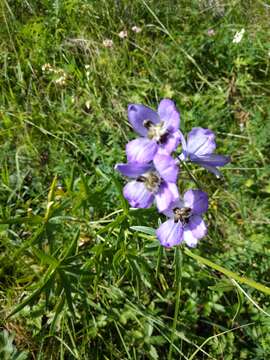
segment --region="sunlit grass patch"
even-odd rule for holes
[[[195,126],[209,128],[217,134],[219,153],[231,154],[232,162],[223,169],[223,178],[219,180],[194,164],[191,171],[202,183],[210,198],[209,211],[206,216],[209,232],[194,252],[221,266],[269,287],[270,192],[269,149],[270,138],[269,103],[269,84],[270,46],[268,33],[269,7],[265,2],[181,1],[177,3],[169,1],[97,1],[72,0],[67,2],[27,1],[1,3],[0,85],[0,137],[1,145],[0,162],[0,286],[1,314],[0,357],[26,352],[31,359],[166,359],[171,345],[172,358],[266,359],[270,356],[269,337],[269,302],[267,296],[244,284],[234,282],[184,253],[181,271],[181,291],[178,320],[172,333],[176,290],[174,252],[161,248],[153,232],[163,220],[154,209],[130,209],[122,195],[123,181],[114,170],[114,164],[125,161],[124,145],[135,137],[126,119],[128,103],[143,103],[155,109],[162,98],[172,98],[181,112],[181,127],[187,133]],[[186,171],[182,168],[180,190],[189,185]],[[245,28],[241,41],[233,42],[234,35]],[[104,46],[105,39],[112,40],[112,46]]]

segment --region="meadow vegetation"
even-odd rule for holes
[[[232,162],[222,169],[224,177],[218,181],[214,175],[195,165],[190,168],[210,198],[210,207],[206,215],[208,234],[191,253],[266,286],[270,286],[269,258],[270,254],[270,75],[270,6],[267,1],[215,0],[188,1],[156,0],[64,0],[3,0],[1,4],[0,25],[0,142],[0,359],[135,359],[242,359],[265,360],[270,358],[270,310],[269,295],[223,274],[193,257],[181,247],[181,252],[161,247],[153,231],[164,218],[154,209],[131,209],[121,194],[125,180],[113,169],[116,163],[125,162],[125,143],[135,137],[127,120],[128,103],[142,103],[155,109],[162,98],[172,98],[181,112],[181,129],[187,133],[194,126],[209,128],[216,132],[219,153],[230,155]],[[179,184],[180,191],[193,186],[183,168]],[[181,297],[174,331],[176,290]],[[233,42],[235,34],[242,29],[246,29],[240,42]],[[142,31],[134,31],[134,25]]]

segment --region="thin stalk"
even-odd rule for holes
[[[159,246],[158,251],[158,256],[156,268],[156,278],[158,278],[161,264],[161,262],[163,254],[163,246]]]
[[[184,161],[181,162],[181,163],[184,167],[192,181],[195,183],[198,188],[202,188],[201,184],[199,182],[196,178],[192,173],[189,168],[188,164]]]
[[[258,283],[251,279],[241,276],[234,272],[226,269],[219,265],[214,263],[211,261],[205,258],[195,254],[191,251],[185,248],[185,254],[191,257],[197,261],[198,262],[218,271],[222,273],[228,277],[233,279],[239,282],[240,283],[245,284],[260,291],[265,293],[266,294],[270,295],[270,288],[260,283]]]
[[[174,344],[176,328],[177,324],[179,311],[180,301],[181,290],[182,270],[182,259],[183,261],[181,249],[178,245],[175,250],[175,273],[176,293],[174,314],[171,337],[169,352],[168,355],[168,360],[172,360],[173,343]]]

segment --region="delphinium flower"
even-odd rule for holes
[[[160,212],[164,211],[169,207],[172,202],[176,201],[179,196],[177,186],[176,184],[178,172],[178,167],[176,161],[171,156],[163,154],[156,154],[155,161],[148,163],[130,162],[126,164],[117,164],[115,168],[123,175],[133,179],[126,184],[123,190],[124,197],[126,198],[131,206],[137,208],[149,208],[155,200],[157,207]]]
[[[182,143],[182,153],[179,158],[183,161],[189,160],[202,166],[208,170],[213,173],[218,177],[221,175],[219,171],[216,167],[223,166],[230,162],[230,158],[231,157],[217,154],[213,154],[216,148],[215,135],[211,130],[199,127],[195,127],[188,133],[187,143],[182,135],[181,141]]]
[[[177,148],[181,137],[179,129],[180,121],[180,116],[175,106],[174,102],[168,99],[163,99],[159,104],[157,112],[154,111],[148,107],[140,104],[131,104],[128,108],[128,118],[133,128],[141,137],[129,142],[126,147],[128,162],[151,162],[159,150],[159,153],[169,154]]]
[[[141,136],[126,145],[127,164],[117,164],[115,168],[123,175],[132,179],[125,186],[123,192],[124,196],[132,207],[141,208],[148,208],[155,202],[159,212],[165,214],[169,219],[157,229],[156,234],[161,244],[167,248],[184,242],[191,247],[195,247],[198,241],[206,235],[207,231],[206,225],[202,218],[202,214],[208,210],[208,197],[206,193],[200,190],[188,190],[180,199],[177,186],[177,180],[180,162],[190,161],[198,164],[217,175],[221,175],[217,167],[225,165],[230,161],[229,157],[213,153],[216,148],[215,135],[211,130],[198,127],[193,128],[189,133],[186,141],[179,128],[180,124],[180,116],[173,101],[164,98],[160,103],[157,112],[141,104],[131,104],[128,108],[128,117],[133,129]],[[182,142],[182,152],[176,161],[171,155],[177,148]],[[190,172],[191,180],[196,181]]]
[[[195,247],[199,239],[203,238],[207,233],[207,228],[205,223],[201,216],[208,208],[208,197],[206,193],[200,190],[189,190],[184,194],[183,199],[179,199],[170,205],[170,206],[167,210],[163,212],[170,219],[165,222],[157,229],[156,234],[162,246],[170,247],[178,245],[184,241],[189,247]]]

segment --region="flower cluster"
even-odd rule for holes
[[[188,190],[182,197],[179,193],[177,185],[181,162],[192,162],[200,165],[216,175],[221,176],[217,167],[225,165],[230,161],[229,157],[214,153],[216,146],[214,133],[210,130],[198,127],[192,129],[186,140],[180,129],[180,115],[173,101],[163,98],[158,107],[157,112],[141,104],[131,104],[128,108],[128,118],[135,132],[140,136],[136,139],[131,141],[126,145],[127,164],[117,164],[115,168],[123,175],[132,179],[125,186],[123,192],[124,196],[132,207],[139,208],[149,208],[154,202],[159,212],[170,218],[157,229],[156,234],[161,244],[167,248],[184,242],[191,247],[195,247],[198,241],[207,234],[207,228],[201,215],[208,210],[208,197],[206,193],[200,190]],[[171,155],[181,143],[182,153],[176,159]]]
[[[63,70],[64,69],[58,68],[48,63],[44,63],[46,64],[42,65],[42,72],[45,74],[51,74],[56,77],[53,80],[53,82],[57,85],[61,86],[65,86],[67,82],[68,78],[68,74]]]

